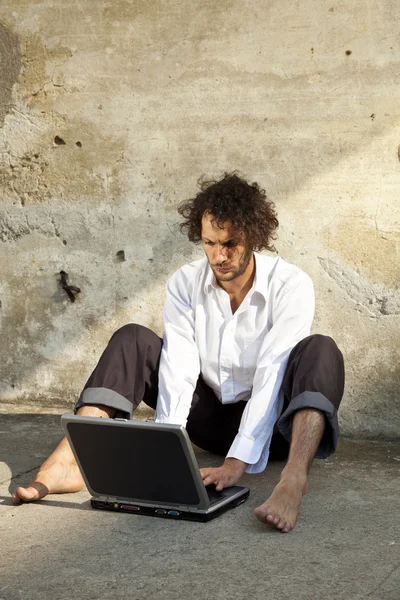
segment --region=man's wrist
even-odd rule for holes
[[[244,462],[239,459],[233,458],[234,457],[230,457],[225,459],[224,463],[227,467],[228,466],[234,470],[234,471],[243,474],[247,467],[247,463]]]

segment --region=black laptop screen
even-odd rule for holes
[[[198,505],[199,498],[185,454],[178,436],[172,431],[153,430],[119,426],[70,422],[67,427],[74,446],[90,486],[96,494],[121,498],[130,498],[145,502]]]

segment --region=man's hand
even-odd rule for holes
[[[236,485],[247,467],[247,464],[240,460],[233,458],[226,458],[222,466],[215,468],[204,468],[200,470],[203,480],[205,486],[212,484],[216,485],[216,491],[220,491],[227,487]]]

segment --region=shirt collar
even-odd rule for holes
[[[210,266],[207,258],[205,258],[206,262],[206,276],[204,286],[204,293],[206,294],[211,292],[213,288],[215,289],[218,287],[216,281],[214,274]]]
[[[267,287],[265,284],[265,279],[262,274],[262,270],[263,266],[261,263],[262,259],[260,253],[254,252],[255,261],[256,267],[256,272],[254,282],[249,294],[252,294],[256,292],[262,295],[265,300],[267,300]],[[215,276],[207,260],[207,264],[206,266],[207,272],[204,285],[204,294],[210,293],[214,289],[220,289],[217,284]]]
[[[266,302],[268,298],[268,279],[265,272],[267,267],[266,264],[263,264],[263,256],[258,253],[254,252],[255,261],[256,265],[256,270],[255,279],[253,285],[253,292],[256,292],[262,295]]]

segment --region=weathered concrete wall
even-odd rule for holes
[[[400,430],[400,295],[399,113],[400,53],[398,30],[400,7],[396,0],[262,1],[119,0],[99,1],[14,0],[0,5],[0,240],[0,293],[1,309],[0,390],[3,406],[70,407],[111,333],[125,322],[138,321],[161,333],[164,283],[175,268],[200,254],[178,233],[176,204],[194,193],[199,175],[216,176],[234,168],[262,184],[277,204],[281,225],[277,248],[282,256],[304,268],[315,281],[318,305],[314,331],[332,335],[346,354],[347,386],[341,417],[343,431],[349,434],[396,436]],[[57,282],[61,269],[69,273],[69,283],[82,289],[74,304]]]

